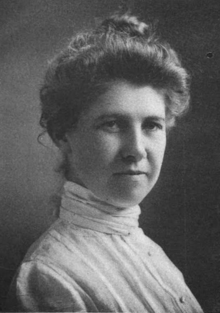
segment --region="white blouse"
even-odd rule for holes
[[[13,282],[8,302],[8,310],[15,312],[113,312],[158,313],[169,312],[202,313],[202,309],[186,285],[181,273],[168,258],[160,247],[147,237],[138,226],[138,219],[140,212],[139,206],[121,209],[108,204],[95,197],[90,191],[72,182],[66,182],[64,186],[59,219],[32,245],[24,259]]]

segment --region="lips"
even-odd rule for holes
[[[113,174],[116,175],[147,175],[147,172],[143,171],[138,171],[140,170],[137,171],[130,170],[126,171],[120,172]]]

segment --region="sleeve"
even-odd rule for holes
[[[78,283],[63,271],[51,265],[36,261],[30,261],[22,264],[18,274],[12,284],[7,303],[7,311],[10,312],[85,312],[92,310],[97,311],[95,307],[93,307],[92,301]]]

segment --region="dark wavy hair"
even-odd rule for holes
[[[96,29],[76,35],[70,42],[68,47],[58,55],[55,59],[50,62],[46,75],[45,80],[40,91],[40,96],[42,112],[40,120],[40,124],[43,128],[50,136],[55,143],[59,140],[63,139],[66,132],[76,127],[80,116],[99,96],[107,90],[111,82],[122,80],[138,86],[150,85],[152,87],[163,91],[165,95],[166,111],[166,124],[168,129],[172,127],[175,123],[176,118],[183,114],[187,110],[189,103],[189,76],[183,67],[175,51],[171,48],[169,44],[161,40],[156,36],[152,26],[148,25],[143,22],[139,21],[137,17],[126,14],[124,15],[114,15],[104,20]]]

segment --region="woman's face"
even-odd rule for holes
[[[77,129],[67,134],[68,156],[71,169],[69,179],[79,183],[92,191],[97,197],[117,206],[122,207],[132,206],[140,203],[153,187],[156,182],[159,175],[163,159],[166,143],[165,110],[165,103],[163,94],[149,86],[140,87],[124,82],[118,81],[111,85],[107,92],[100,96],[98,99],[79,120]]]

